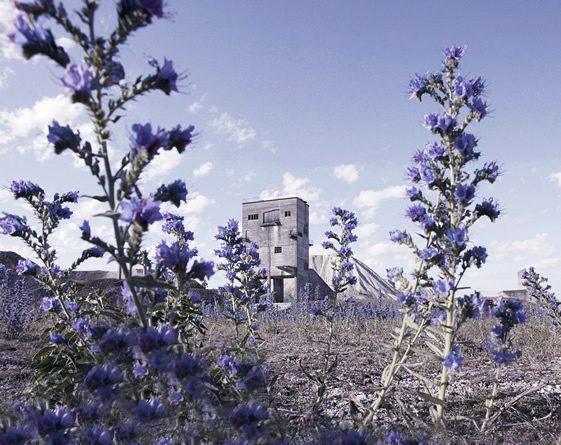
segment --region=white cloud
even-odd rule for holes
[[[72,104],[68,98],[62,94],[54,97],[43,97],[30,107],[11,110],[4,109],[0,110],[0,151],[2,151],[2,146],[18,144],[17,148],[21,152],[33,151],[39,160],[43,160],[53,156],[54,152],[47,141],[46,137],[49,126],[55,118],[62,125],[69,124],[73,126],[79,117],[84,116],[82,107],[77,104]],[[32,141],[22,139],[32,137]]]
[[[208,206],[214,204],[214,200],[211,199],[197,192],[193,192],[188,195],[187,199],[187,203],[183,204],[180,208],[184,214],[188,215],[191,214],[199,214],[203,213]]]
[[[74,40],[71,39],[65,36],[63,36],[56,39],[56,44],[60,46],[66,50],[72,49],[76,44],[75,44]]]
[[[197,167],[193,172],[194,177],[201,177],[205,176],[209,174],[213,168],[213,163],[211,162],[207,162]]]
[[[203,109],[203,105],[201,101],[196,101],[189,105],[188,109],[190,113],[195,114],[196,114]]]
[[[151,162],[146,169],[142,177],[145,181],[149,181],[162,178],[180,165],[183,158],[176,150],[163,151],[163,149]]]
[[[11,200],[12,199],[12,195],[7,189],[1,188],[0,189],[0,202],[7,202]]]
[[[391,199],[403,198],[405,193],[406,186],[391,186],[381,190],[366,190],[360,191],[353,201],[354,205],[362,209],[366,209],[365,215],[366,219],[372,217],[382,202]]]
[[[548,176],[549,180],[553,182],[556,182],[559,187],[561,187],[561,172],[556,172],[558,173],[553,173]]]
[[[226,111],[212,121],[210,125],[219,133],[227,136],[229,140],[233,141],[240,145],[255,139],[257,135],[256,131],[252,128],[247,120],[242,118],[236,119],[227,112]]]
[[[9,67],[5,67],[0,73],[0,89],[6,88],[8,85],[8,78],[14,74],[14,70]]]
[[[339,179],[341,179],[349,183],[353,183],[358,179],[359,175],[356,165],[352,164],[342,164],[336,166],[333,170],[333,175]]]
[[[545,257],[551,256],[556,254],[556,249],[549,239],[548,233],[538,233],[531,238],[522,240],[506,241],[501,242],[495,241],[491,243],[492,248],[490,252],[494,252],[493,256],[496,259],[505,259],[512,256],[514,254],[525,254],[526,256]]]
[[[292,173],[287,172],[283,174],[282,182],[283,180],[283,187],[282,191],[276,190],[265,190],[261,192],[260,199],[273,199],[281,197],[289,197],[296,196],[301,198],[306,201],[311,202],[318,201],[321,190],[317,188],[309,186],[310,179],[306,178],[297,178]]]
[[[367,223],[363,224],[359,224],[356,230],[356,233],[360,240],[364,240],[363,239],[368,237],[376,232],[379,227],[379,224],[373,223]]]

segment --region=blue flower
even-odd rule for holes
[[[189,277],[193,279],[205,280],[211,277],[214,273],[214,263],[209,261],[201,261],[195,260],[189,272]]]
[[[485,200],[481,203],[476,205],[474,213],[479,217],[483,216],[487,216],[491,221],[495,221],[497,219],[501,212],[497,203],[493,202],[493,198],[489,198],[491,199]]]
[[[465,252],[463,256],[463,260],[466,264],[470,265],[474,265],[479,268],[485,263],[488,255],[485,247],[479,246],[475,246]]]
[[[87,337],[91,337],[92,334],[90,321],[89,318],[85,317],[79,317],[74,319],[73,319],[71,323],[72,328],[76,331]]]
[[[84,428],[82,433],[81,442],[88,445],[111,445],[114,443],[113,438],[113,434],[99,425],[95,425],[88,427]]]
[[[105,252],[103,249],[97,246],[94,246],[83,251],[82,255],[86,257],[101,258],[104,256]]]
[[[197,249],[191,249],[187,246],[182,245],[179,241],[175,241],[169,246],[165,242],[161,242],[156,249],[156,259],[160,263],[176,272],[185,272],[187,264],[191,258],[197,255]]]
[[[459,228],[451,228],[446,231],[446,237],[451,243],[455,244],[458,248],[463,249],[469,239],[468,237],[468,233],[467,229]]]
[[[422,191],[419,189],[413,186],[414,187],[408,187],[406,190],[406,197],[413,201],[417,200],[422,199],[423,195]]]
[[[458,76],[454,81],[453,86],[455,95],[462,98],[470,98],[473,94],[473,88],[470,82],[466,80],[464,80],[462,76]]]
[[[51,343],[56,344],[62,344],[67,343],[67,339],[64,335],[57,332],[50,332],[49,335],[49,339]]]
[[[489,111],[489,108],[487,103],[480,98],[478,97],[473,100],[472,103],[468,104],[468,106],[472,112],[476,115],[478,121],[484,118],[485,118]]]
[[[456,185],[454,193],[455,198],[462,204],[467,204],[472,201],[475,196],[475,187],[472,185],[460,184],[462,183]]]
[[[434,160],[435,159],[444,156],[445,152],[445,148],[441,145],[437,143],[433,143],[431,144],[427,144],[424,151],[427,155],[430,158]]]
[[[59,203],[53,203],[49,205],[49,216],[54,219],[69,219],[73,213],[68,207],[64,207]]]
[[[142,419],[150,420],[163,417],[165,415],[166,411],[165,407],[156,397],[152,396],[149,401],[141,400],[138,404],[136,410],[137,415]]]
[[[165,130],[158,128],[155,133],[152,133],[152,126],[149,122],[143,125],[139,124],[134,124],[132,127],[132,134],[130,138],[131,146],[131,155],[134,159],[140,150],[145,150],[150,159],[154,157],[158,152],[159,148],[168,146],[169,136]]]
[[[407,209],[406,214],[413,222],[417,222],[421,220],[422,217],[426,215],[426,210],[423,206],[419,204],[415,204]]]
[[[70,61],[69,57],[63,48],[57,45],[52,32],[36,26],[26,21],[24,17],[20,14],[15,21],[15,26],[16,32],[9,34],[10,41],[21,45],[24,57],[29,59],[38,54],[42,54],[50,58],[64,68]]]
[[[465,47],[454,46],[450,46],[443,51],[444,57],[445,55],[446,60],[451,61],[457,61],[462,58],[465,54]]]
[[[74,133],[71,128],[67,125],[63,127],[54,119],[52,123],[48,128],[48,133],[47,140],[54,145],[56,155],[57,154],[61,154],[64,150],[69,149],[76,152],[80,147],[81,139],[78,133]]]
[[[61,309],[61,305],[59,300],[57,298],[53,297],[42,297],[42,302],[40,306],[41,310],[45,311],[46,312],[57,312]]]
[[[391,231],[390,232],[390,240],[395,243],[405,243],[411,240],[411,236],[405,231],[401,231],[396,229]]]
[[[85,240],[86,240],[90,239],[91,235],[91,230],[89,222],[86,220],[85,219],[80,227],[81,232],[82,230],[81,238]]]
[[[427,84],[427,80],[426,76],[418,75],[420,74],[415,74],[413,78],[409,81],[408,88],[409,98],[416,98],[420,99],[422,95],[425,90]]]
[[[386,269],[386,275],[388,279],[389,280],[393,282],[398,278],[402,277],[403,275],[403,268],[397,267],[392,267],[394,268],[390,268]]]
[[[194,135],[194,126],[191,125],[183,129],[179,125],[169,131],[169,136],[168,145],[163,149],[170,150],[176,147],[178,153],[182,153],[188,145],[192,142]]]
[[[464,359],[463,357],[459,355],[460,351],[460,346],[455,343],[452,347],[452,351],[444,358],[443,363],[446,368],[451,372],[455,372],[463,365]]]
[[[181,180],[177,180],[172,183],[168,185],[164,185],[160,186],[154,195],[154,199],[158,201],[165,202],[170,202],[176,206],[176,207],[180,207],[181,202],[186,202],[187,194],[187,190],[185,182]]]
[[[63,85],[70,91],[72,95],[71,97],[73,102],[88,104],[90,100],[91,91],[94,86],[94,78],[91,70],[89,66],[81,66],[74,64],[72,64],[67,67],[65,77],[61,79]]]
[[[422,260],[426,261],[430,261],[438,257],[439,253],[439,251],[435,248],[429,247],[420,251],[419,256]]]
[[[159,206],[161,202],[152,200],[151,198],[138,199],[134,197],[130,200],[123,200],[120,204],[121,210],[120,219],[124,221],[138,224],[145,232],[149,225],[157,221],[162,219]]]
[[[13,194],[16,199],[22,198],[30,200],[34,197],[44,197],[44,191],[41,187],[36,184],[29,181],[22,181],[12,181],[10,186],[10,190]]]
[[[19,260],[16,269],[17,274],[20,275],[24,274],[31,275],[36,274],[38,271],[38,266],[30,260],[28,259],[24,259],[26,260]]]
[[[424,126],[434,132],[447,132],[448,130],[456,125],[455,119],[450,116],[446,115],[441,115],[432,113],[425,116]]]
[[[156,65],[157,73],[149,78],[153,84],[156,89],[159,89],[169,96],[172,91],[178,91],[176,84],[179,76],[175,69],[174,69],[172,61],[164,58],[164,64],[160,67],[155,61],[154,64]]]
[[[147,367],[137,362],[133,366],[133,374],[136,378],[141,379],[148,375],[149,371]]]
[[[473,157],[477,158],[479,156],[474,154],[474,149],[477,144],[477,140],[474,135],[467,133],[462,133],[454,139],[454,146],[457,151],[462,154],[465,158],[470,159]]]
[[[75,425],[75,419],[72,414],[59,406],[53,411],[46,409],[41,413],[38,412],[33,416],[36,424],[37,432],[42,436],[46,436],[52,433],[63,431]],[[62,442],[55,442],[58,443],[66,443],[66,441]]]

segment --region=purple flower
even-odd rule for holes
[[[26,260],[19,260],[16,269],[17,274],[19,275],[26,274],[30,274],[32,275],[38,272],[38,266],[30,260],[28,259],[24,259]]]
[[[434,248],[430,247],[424,249],[420,251],[419,256],[422,260],[426,261],[430,261],[434,259],[439,255],[439,251]]]
[[[455,188],[454,195],[459,202],[463,204],[467,204],[472,201],[475,196],[475,187],[472,185],[461,184],[457,184]]]
[[[55,119],[52,123],[48,128],[48,134],[47,138],[49,142],[53,144],[55,149],[55,154],[61,154],[64,150],[69,149],[72,151],[78,151],[81,141],[79,133],[74,133],[68,125],[64,127],[59,124]]]
[[[405,231],[401,231],[396,229],[397,230],[394,230],[390,231],[390,240],[395,243],[403,243],[408,241],[411,240],[411,236]]]
[[[59,203],[53,203],[49,205],[49,216],[54,219],[69,219],[73,213],[68,207],[64,207]]]
[[[189,272],[189,277],[193,279],[205,280],[211,277],[214,273],[214,263],[209,261],[201,261],[195,260]]]
[[[409,99],[416,98],[420,99],[422,95],[425,90],[427,83],[427,78],[416,73],[409,83],[408,86]]]
[[[64,194],[58,198],[59,202],[65,202],[78,203],[79,193],[78,191],[71,191]],[[55,194],[55,199],[57,199],[57,194]]]
[[[478,181],[482,181],[485,180],[493,184],[500,174],[500,168],[495,161],[489,163],[485,163],[483,167],[475,171],[475,175]]]
[[[91,70],[89,66],[81,66],[74,64],[72,64],[67,67],[65,77],[61,79],[62,84],[67,88],[72,95],[71,97],[73,102],[88,104],[90,99],[91,91],[94,86],[94,78]]]
[[[470,98],[473,94],[473,88],[470,82],[464,79],[459,75],[454,81],[453,86],[455,95],[462,98]]]
[[[468,106],[472,112],[472,113],[476,114],[478,120],[485,118],[489,111],[489,108],[487,103],[480,98],[478,97],[473,100],[472,103],[468,104]]]
[[[465,252],[463,256],[463,260],[466,264],[470,265],[474,265],[479,268],[484,264],[487,258],[487,252],[485,247],[479,246],[475,246]]]
[[[186,202],[187,190],[185,182],[181,180],[177,180],[172,183],[168,185],[164,185],[160,186],[154,195],[154,199],[158,201],[165,202],[170,202],[176,206],[176,207],[180,207],[181,202]]]
[[[169,247],[165,242],[161,242],[156,249],[156,258],[159,263],[179,273],[185,272],[187,264],[191,258],[197,255],[197,249],[190,249],[187,245],[182,245],[179,241],[175,241]]]
[[[401,304],[408,307],[415,305],[416,301],[415,295],[411,293],[407,293],[399,292],[397,295],[397,301]]]
[[[152,133],[152,127],[150,123],[144,124],[146,125],[136,124],[132,126],[132,134],[130,138],[131,146],[131,154],[132,158],[136,157],[140,150],[145,150],[151,160],[158,152],[159,148],[168,146],[169,136],[165,130],[158,128],[155,133]]]
[[[149,401],[141,400],[138,404],[136,410],[137,415],[142,419],[150,420],[163,417],[166,412],[165,406],[156,398],[152,396]]]
[[[238,405],[233,411],[230,417],[231,424],[237,429],[243,431],[245,436],[249,438],[255,438],[260,429],[260,424],[269,418],[266,408],[260,406],[244,405]]]
[[[61,407],[59,405],[54,411],[50,410],[46,410],[41,413],[35,413],[34,418],[37,431],[41,436],[45,436],[51,433],[59,432],[74,426],[75,422],[74,416]],[[55,443],[66,443],[64,442],[52,442]]]
[[[413,186],[414,187],[408,187],[406,190],[406,197],[413,201],[421,199],[423,196],[423,194],[421,190]]]
[[[459,152],[465,157],[469,159],[473,157],[474,152],[473,150],[477,144],[477,140],[474,135],[467,133],[462,133],[454,139],[454,145],[455,149]]]
[[[478,292],[474,294],[465,295],[457,297],[455,302],[456,306],[459,310],[463,318],[472,319],[476,319],[480,317],[484,301],[480,297]]]
[[[390,268],[386,269],[386,275],[389,281],[395,282],[397,278],[399,278],[403,276],[403,268],[397,267],[392,267],[394,268]]]
[[[86,257],[101,258],[104,256],[105,251],[101,248],[97,246],[94,246],[83,251],[82,255]]]
[[[457,371],[463,364],[464,358],[459,355],[460,351],[460,346],[455,343],[452,347],[452,351],[444,358],[443,363],[446,368],[451,372]]]
[[[447,61],[457,61],[463,57],[465,53],[465,47],[454,46],[450,46],[443,51],[443,53]]]
[[[73,319],[71,323],[72,328],[76,331],[87,337],[91,337],[92,333],[91,330],[91,326],[89,318],[85,317],[80,317]]]
[[[111,445],[114,443],[113,438],[113,434],[99,425],[93,425],[93,426],[85,428],[82,433],[82,439],[83,443],[99,445]]]
[[[419,170],[418,168],[414,166],[409,166],[406,172],[406,176],[411,182],[415,183],[419,182],[421,178],[420,175]]]
[[[34,197],[40,197],[44,196],[44,190],[39,186],[29,181],[22,181],[12,181],[10,186],[10,190],[13,194],[16,199],[23,198],[28,200]]]
[[[80,227],[81,232],[82,230],[81,238],[85,240],[86,240],[90,239],[91,235],[91,230],[89,222],[86,220],[85,219]]]
[[[432,183],[436,178],[436,175],[434,170],[430,164],[424,162],[420,164],[419,169],[419,173],[422,181],[423,180],[424,181],[428,184]]]
[[[433,285],[433,290],[438,294],[446,295],[454,287],[453,282],[444,280],[437,280]]]
[[[427,213],[425,208],[421,205],[419,203],[408,208],[406,212],[406,216],[407,216],[414,222],[420,221],[422,217],[424,217]]]
[[[463,249],[469,239],[468,237],[468,233],[467,229],[459,228],[451,228],[446,231],[446,237],[451,243],[455,244],[458,248]]]
[[[4,216],[0,218],[0,228],[3,234],[14,236],[20,236],[30,231],[25,217],[19,217],[19,216],[3,212]]]
[[[145,377],[149,374],[149,371],[147,367],[139,363],[135,363],[133,366],[133,374],[136,378],[141,379]]]
[[[168,145],[163,149],[170,150],[176,148],[179,153],[183,153],[187,145],[191,144],[194,136],[194,126],[191,125],[183,129],[178,125],[173,129],[169,131],[169,138]]]
[[[431,143],[433,144],[427,144],[425,147],[425,152],[428,156],[429,157],[434,160],[435,159],[444,156],[445,152],[445,148],[441,145],[436,143]]]
[[[485,200],[481,203],[476,205],[475,210],[475,214],[479,217],[483,216],[487,216],[491,221],[495,221],[500,214],[500,210],[498,204],[494,202],[492,198]]]
[[[156,89],[159,89],[169,96],[172,91],[178,91],[176,83],[178,79],[179,75],[174,69],[172,61],[164,58],[164,63],[161,67],[154,61],[157,71],[156,75],[150,76],[150,80],[153,84]]]
[[[432,113],[425,116],[425,121],[424,125],[429,129],[434,132],[440,131],[443,132],[447,132],[448,130],[456,125],[455,119],[450,116],[446,115],[441,115]]]
[[[42,54],[50,58],[64,68],[70,61],[69,57],[63,48],[57,45],[53,35],[51,31],[42,28],[29,23],[21,14],[15,21],[15,32],[9,35],[11,41],[18,44],[22,47],[24,58],[29,59],[38,54]]]
[[[152,200],[151,198],[138,199],[134,197],[130,200],[123,200],[120,205],[121,209],[120,219],[124,221],[138,224],[142,228],[146,231],[149,225],[157,221],[162,219],[159,206],[161,202]]]
[[[42,298],[42,302],[40,306],[41,310],[45,312],[58,312],[61,308],[61,306],[60,302],[57,298],[53,297],[47,297],[47,296]]]

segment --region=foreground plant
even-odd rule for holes
[[[322,354],[322,364],[318,373],[306,369],[300,360],[299,365],[306,377],[316,385],[316,396],[311,412],[317,413],[325,397],[329,384],[329,378],[336,369],[338,362],[338,355],[333,352],[333,342],[335,338],[335,321],[338,297],[351,285],[356,284],[357,279],[352,273],[354,269],[354,265],[351,260],[353,254],[350,244],[358,239],[353,230],[357,228],[358,222],[354,213],[335,206],[332,211],[333,216],[329,220],[331,227],[339,229],[337,234],[331,230],[324,232],[328,240],[322,243],[323,248],[334,252],[331,264],[333,272],[332,285],[334,292],[333,298],[327,296],[321,301],[314,302],[310,308],[311,316],[323,322],[326,332],[325,339],[315,340],[324,346],[325,350]]]
[[[412,166],[408,168],[407,175],[412,184],[405,193],[412,204],[405,213],[419,228],[419,243],[406,231],[395,230],[390,233],[392,241],[410,248],[417,260],[417,265],[409,280],[401,268],[388,269],[388,277],[400,292],[397,299],[403,304],[403,320],[395,338],[391,363],[384,370],[380,387],[364,422],[370,422],[375,412],[381,405],[399,372],[405,370],[420,380],[423,390],[419,395],[433,404],[429,412],[435,422],[440,423],[445,419],[446,396],[452,373],[462,366],[461,346],[458,340],[458,332],[464,321],[477,315],[479,302],[478,293],[463,295],[461,282],[466,271],[473,266],[479,268],[486,261],[487,253],[484,247],[470,245],[469,230],[483,216],[494,222],[501,212],[493,199],[477,199],[477,187],[484,182],[494,183],[499,174],[498,165],[493,161],[476,169],[470,165],[479,158],[478,139],[466,130],[475,121],[479,121],[487,116],[489,108],[484,100],[485,84],[481,78],[466,78],[458,72],[459,62],[465,52],[464,48],[453,46],[445,50],[443,66],[439,73],[429,73],[423,76],[417,75],[411,80],[409,87],[412,98],[430,97],[441,107],[440,112],[427,114],[424,119],[424,126],[439,140],[414,153]],[[421,339],[441,364],[438,382],[434,382],[408,360],[417,350]]]

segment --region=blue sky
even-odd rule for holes
[[[149,121],[165,127],[194,124],[200,136],[185,156],[166,153],[158,159],[145,181],[145,190],[155,190],[158,184],[182,177],[190,190],[189,204],[181,209],[196,234],[201,256],[209,258],[214,247],[215,227],[233,217],[240,218],[242,199],[297,195],[309,201],[312,219],[311,236],[315,243],[311,253],[319,253],[329,209],[336,204],[357,212],[361,226],[356,255],[383,275],[385,267],[413,264],[407,249],[389,244],[388,230],[409,227],[403,215],[407,202],[401,198],[405,170],[414,151],[433,139],[421,125],[422,116],[436,107],[407,99],[406,87],[411,74],[439,69],[442,48],[452,44],[467,45],[467,53],[462,62],[462,71],[470,76],[482,75],[488,82],[488,99],[494,113],[471,129],[479,138],[484,161],[498,160],[505,173],[496,184],[480,191],[480,197],[496,197],[505,213],[494,225],[483,221],[470,237],[488,248],[490,261],[483,269],[469,273],[466,283],[491,294],[517,286],[516,271],[533,264],[558,288],[561,284],[561,235],[558,222],[561,215],[561,54],[559,50],[561,6],[559,2],[472,1],[467,4],[445,1],[239,1],[214,1],[200,2],[169,0],[167,9],[175,14],[135,34],[122,56],[130,79],[147,69],[146,58],[170,58],[187,76],[182,82],[182,92],[170,98],[158,93],[134,103],[111,143],[116,154],[126,151],[130,124]],[[23,61],[4,39],[0,56],[0,185],[8,185],[12,179],[33,179],[51,192],[78,189],[86,193],[95,191],[95,185],[69,155],[55,156],[45,140],[46,126],[54,118],[81,128],[82,135],[88,136],[87,118],[81,108],[69,104],[59,83],[60,70],[45,60]],[[63,265],[82,247],[74,241],[81,219],[98,210],[86,199],[79,204],[75,221],[63,226],[57,240]],[[0,26],[5,34],[14,15],[9,1],[0,0]],[[113,24],[112,1],[105,1],[99,30],[110,30]],[[0,210],[21,211],[5,190],[0,190]],[[3,236],[0,248],[23,251],[11,239]],[[78,54],[69,41],[61,40],[73,57]],[[98,233],[109,233],[98,221]]]

